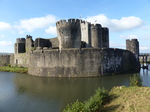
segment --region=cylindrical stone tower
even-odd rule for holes
[[[139,43],[137,39],[128,40],[130,39],[126,40],[126,49],[132,52],[135,56],[138,61],[139,59]]]
[[[81,46],[81,31],[80,24],[80,20],[76,19],[69,19],[68,22],[65,20],[61,20],[56,23],[58,37],[59,43],[59,49],[68,48],[80,48]]]
[[[102,30],[102,41],[101,39],[102,47],[105,48],[109,48],[109,29],[105,27],[103,27]]]
[[[101,45],[102,33],[102,28],[100,24],[92,24],[91,27],[91,33],[92,47],[95,48],[101,48],[102,44]]]

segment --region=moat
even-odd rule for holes
[[[53,112],[59,112],[63,110],[66,105],[67,104],[73,102],[78,98],[80,102],[81,101],[88,99],[94,92],[98,87],[103,87],[107,89],[111,89],[114,86],[120,86],[124,85],[129,86],[129,77],[133,75],[134,74],[128,74],[112,76],[93,78],[51,78],[37,77],[25,74],[12,73],[4,72],[0,72],[0,112]],[[143,85],[145,86],[149,86],[150,88],[150,71],[142,70],[141,71],[141,76],[143,79]]]

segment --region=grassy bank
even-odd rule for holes
[[[92,96],[86,101],[82,103],[77,101],[74,103],[70,105],[68,105],[64,111],[65,112],[150,112],[150,87],[128,87],[122,86],[120,87],[114,87],[110,92],[106,93],[106,91],[98,91],[97,90],[98,94],[96,93]],[[88,106],[88,110],[86,110],[87,108]],[[100,97],[101,96],[103,97]]]
[[[112,101],[104,106],[104,110],[102,111],[107,112],[150,112],[150,87],[114,87],[110,92],[111,97],[112,95]]]
[[[0,66],[0,71],[10,72],[23,73],[28,73],[28,68],[24,67],[20,67],[16,66],[12,67],[14,66]]]

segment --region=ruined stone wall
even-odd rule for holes
[[[14,65],[12,66],[16,66],[17,65],[18,66],[27,67],[30,65],[28,64],[32,62],[32,60],[29,60],[30,54],[28,53],[18,53],[14,54],[14,58],[13,55],[11,58],[14,60],[10,62]]]
[[[30,52],[30,51],[34,50],[34,42],[31,36],[28,37],[27,35],[26,42],[26,47],[25,45],[26,52]]]
[[[11,54],[10,57],[10,65],[15,66],[14,59],[14,54]]]
[[[25,38],[18,38],[17,37],[16,42],[14,46],[14,50],[16,50],[13,52],[18,53],[22,53],[26,52],[25,48],[25,44],[26,42]]]
[[[36,39],[34,43],[34,47],[36,48],[39,47],[43,48],[44,47],[48,47],[49,49],[52,45],[49,39],[37,38]]]
[[[8,66],[6,65],[10,64],[10,55],[0,55],[0,66]]]
[[[136,59],[132,53],[130,51],[117,49],[102,49],[104,50],[98,49],[94,49],[90,48],[88,49],[67,49],[61,50],[61,52],[58,50],[54,50],[34,51],[34,52],[30,54],[30,56],[29,61],[30,59],[29,68],[29,74],[37,76],[57,77],[91,77],[107,75],[111,75],[123,73],[138,72],[139,72],[139,65]]]
[[[26,49],[25,51],[25,43],[16,43],[14,44],[15,52],[16,53],[25,53]]]
[[[58,37],[53,38],[49,39],[52,45],[52,48],[59,48],[59,44]]]

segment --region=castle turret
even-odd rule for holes
[[[137,39],[128,40],[130,39],[126,40],[126,49],[132,52],[135,56],[138,61],[139,59],[139,43]]]
[[[102,28],[100,24],[91,24],[91,37],[92,43],[92,47],[97,48],[101,48],[102,44],[101,45],[102,39]]]
[[[80,48],[81,46],[81,33],[80,24],[80,20],[76,19],[69,19],[68,22],[65,20],[58,21],[56,24],[58,37],[59,43],[59,49],[68,48]]]

